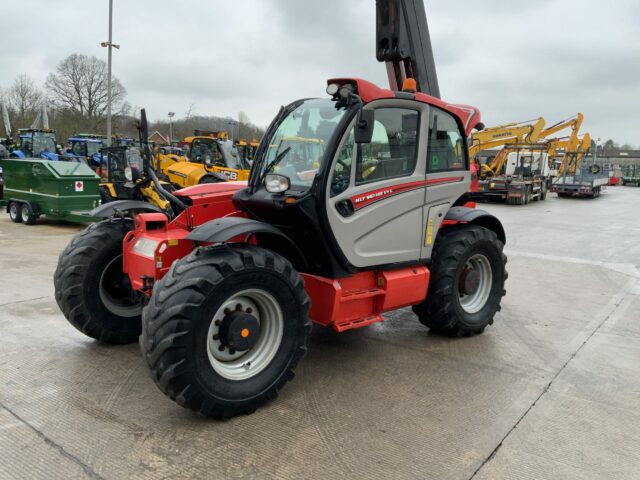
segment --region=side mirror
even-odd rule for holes
[[[265,187],[268,193],[283,193],[290,189],[290,181],[289,177],[283,175],[277,174],[267,174],[265,177]]]
[[[373,135],[374,119],[375,114],[374,110],[361,109],[358,114],[356,122],[354,138],[356,143],[361,144],[370,143]]]

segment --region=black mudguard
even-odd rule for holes
[[[164,213],[162,209],[157,206],[147,202],[135,200],[120,200],[106,203],[92,210],[88,216],[100,218],[107,218],[119,213],[127,212],[132,210],[149,212]]]
[[[300,260],[306,263],[304,256],[301,251],[289,237],[278,228],[270,224],[255,220],[242,217],[225,217],[210,221],[194,229],[187,235],[186,239],[194,241],[212,243],[222,243],[245,234],[248,238],[255,235],[264,234],[272,238],[276,238],[281,248],[273,249],[287,258],[295,264],[300,265]],[[296,255],[293,258],[285,253],[294,251]]]
[[[504,244],[506,243],[506,236],[504,228],[498,218],[485,211],[473,208],[463,207],[451,207],[445,216],[445,220],[449,220],[482,226],[494,232],[500,241]]]

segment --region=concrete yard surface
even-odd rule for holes
[[[480,205],[501,218],[506,228],[509,278],[501,312],[483,335],[454,340],[430,334],[408,309],[388,314],[384,323],[340,334],[316,327],[310,336],[308,353],[298,367],[296,379],[284,387],[279,398],[252,414],[223,422],[209,420],[185,410],[163,396],[150,379],[137,345],[108,347],[85,337],[68,324],[54,301],[52,277],[59,253],[81,227],[42,220],[35,226],[14,225],[2,211],[0,221],[0,478],[58,478],[151,479],[160,478],[407,479],[636,479],[640,477],[640,216],[637,212],[640,189],[617,187],[607,189],[599,199],[559,199],[554,195],[526,206]]]

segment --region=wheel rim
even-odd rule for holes
[[[29,220],[29,216],[28,207],[25,205],[23,205],[21,209],[21,218],[24,223],[28,222]]]
[[[102,302],[110,312],[121,317],[125,317],[129,318],[141,315],[142,306],[131,298],[131,289],[123,282],[124,278],[122,270],[122,254],[120,254],[109,262],[109,263],[103,271],[100,278],[99,295]]]
[[[225,301],[212,317],[207,336],[207,352],[209,361],[213,369],[224,378],[237,381],[248,379],[256,375],[266,368],[275,356],[282,341],[284,326],[284,318],[279,304],[272,295],[261,289],[248,289],[235,294]],[[222,323],[225,316],[234,311],[246,312],[257,319],[259,326],[259,334],[254,345],[244,351],[235,351],[224,344],[220,336]]]
[[[16,203],[12,203],[10,207],[10,215],[13,219],[17,219],[18,217],[19,212],[18,211],[18,207]]]
[[[465,312],[469,314],[473,314],[479,312],[486,304],[490,296],[493,276],[490,262],[487,257],[481,254],[475,254],[467,260],[460,276],[458,287],[460,305]]]

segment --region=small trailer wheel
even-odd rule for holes
[[[15,202],[10,202],[7,208],[11,221],[15,223],[20,223],[22,222],[21,211],[21,204],[17,202],[13,201]]]
[[[33,208],[28,202],[24,202],[21,207],[21,213],[20,215],[22,223],[26,225],[34,225],[38,217]]]

